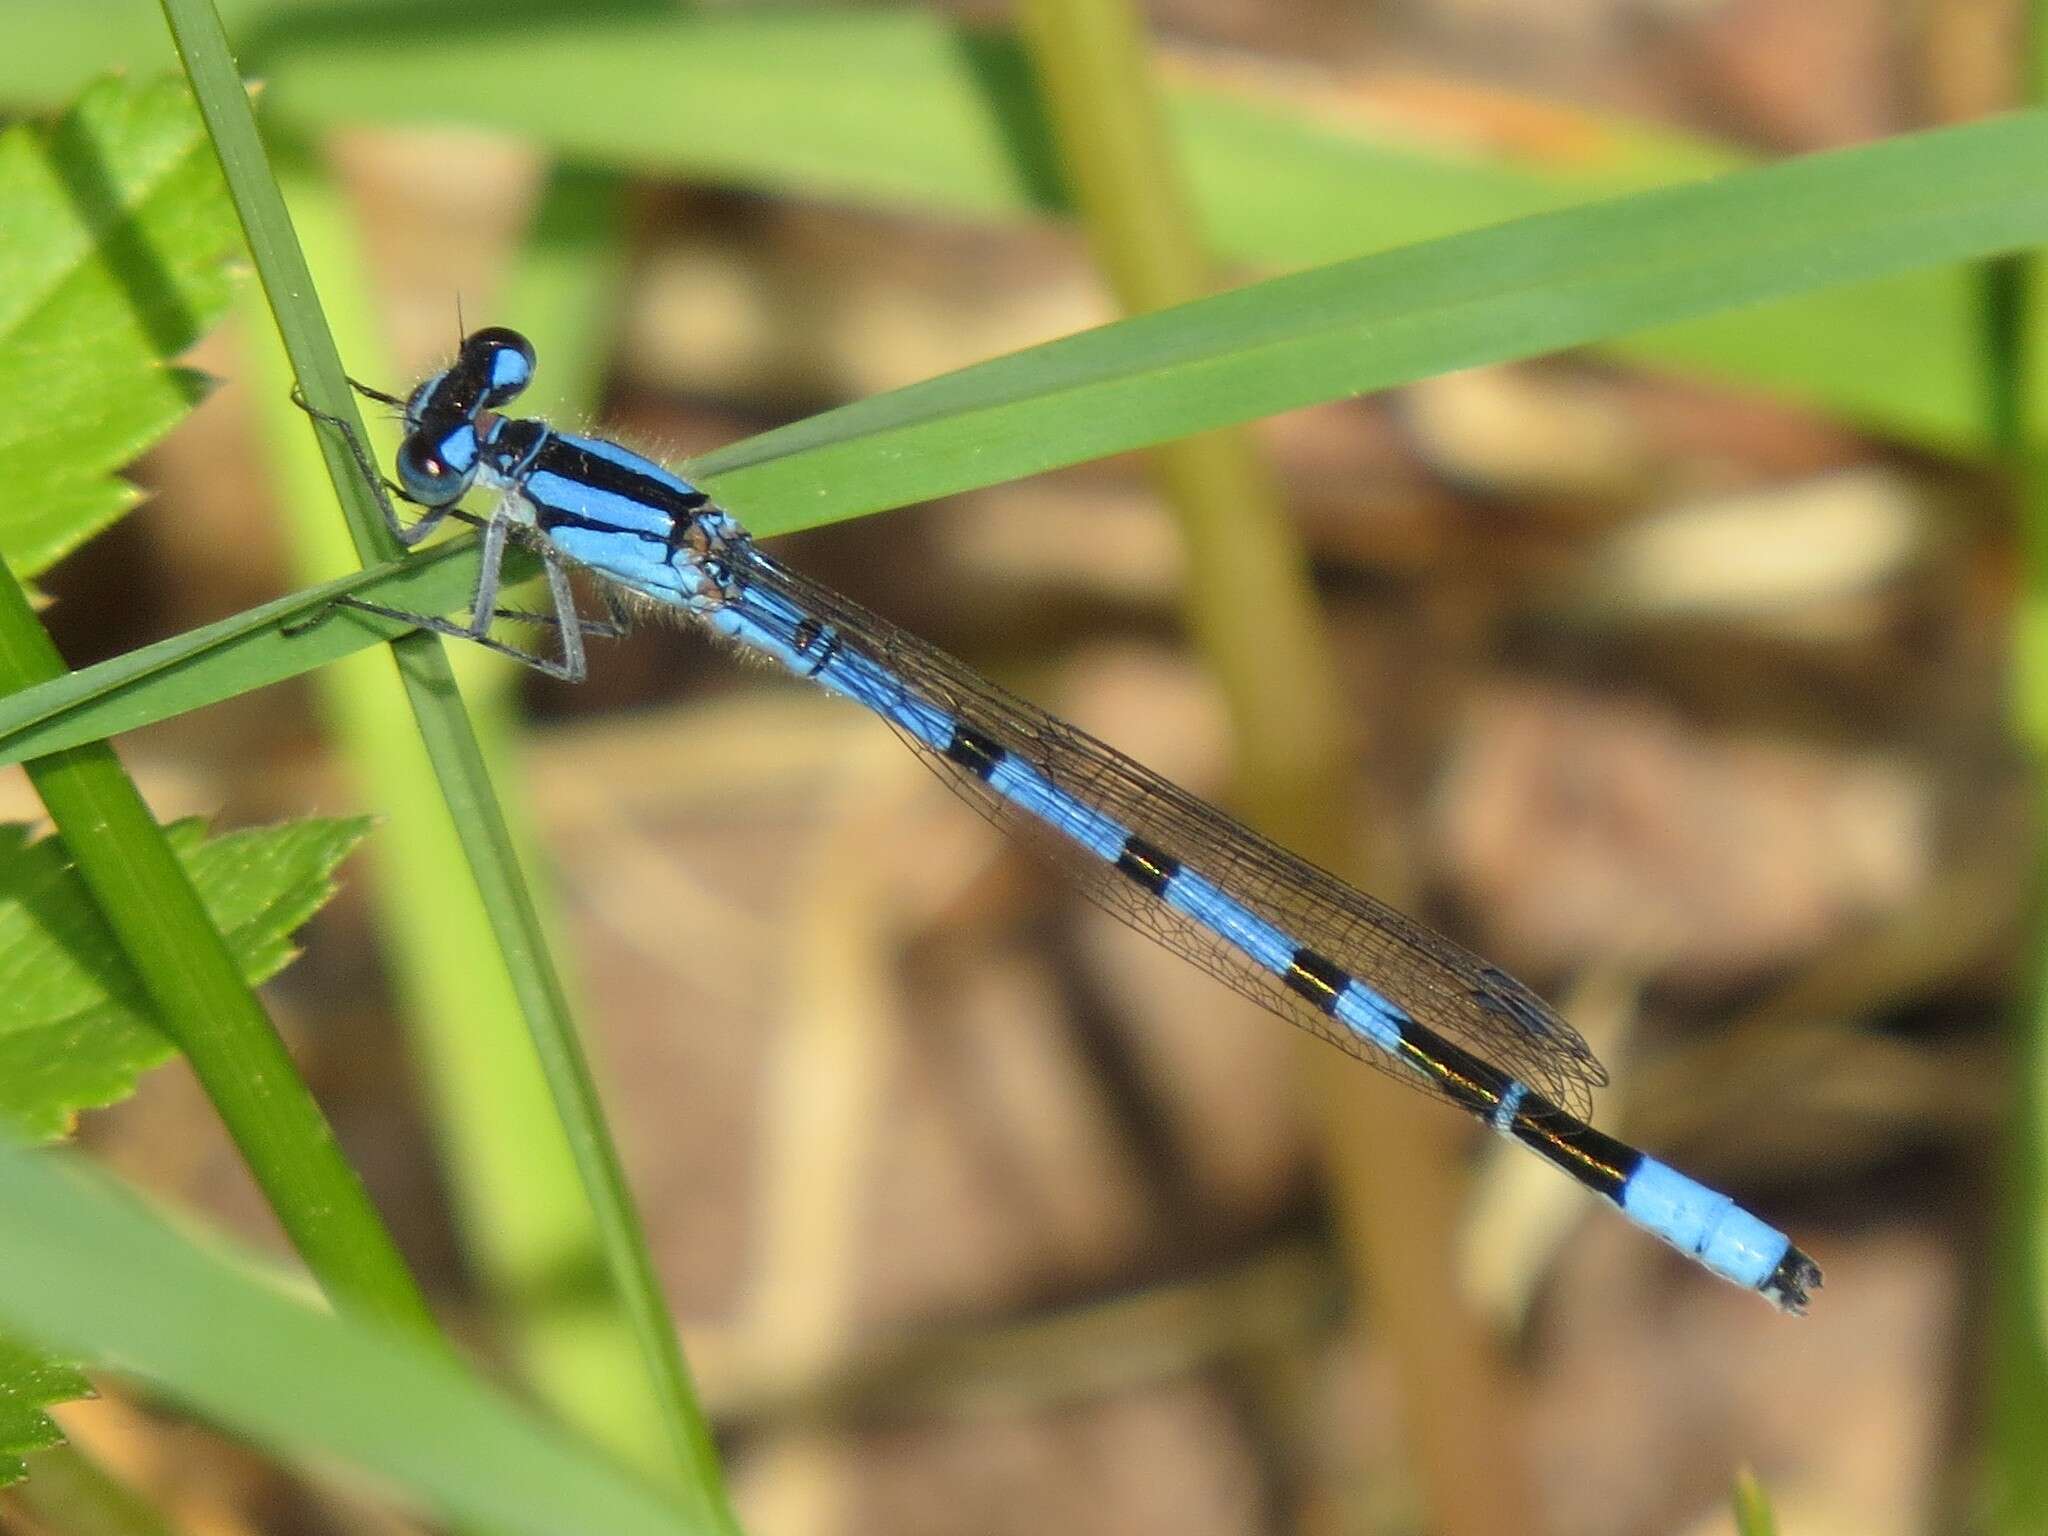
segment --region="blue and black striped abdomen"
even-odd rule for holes
[[[1587,1124],[1591,1090],[1605,1075],[1584,1041],[1534,994],[1507,975],[1231,820],[1103,744],[980,678],[968,668],[745,546],[734,567],[742,598],[713,619],[717,628],[880,715],[991,819],[1058,834],[1043,840],[1096,903],[1281,1016],[1401,1080],[1455,1104],[1614,1202],[1635,1221],[1725,1276],[1796,1310],[1819,1272],[1786,1238],[1724,1197]]]

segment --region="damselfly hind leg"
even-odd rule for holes
[[[440,634],[473,642],[565,682],[582,682],[588,673],[582,639],[586,626],[577,611],[567,571],[558,556],[544,545],[534,545],[542,559],[554,612],[548,623],[560,635],[561,655],[553,657],[499,640],[488,633],[494,620],[503,614],[496,602],[512,524],[496,516],[485,523],[479,571],[466,624],[433,615],[410,612],[357,598],[342,598],[336,604],[410,624]]]
[[[606,587],[600,594],[606,610],[605,618],[596,618],[578,611],[576,623],[586,638],[620,639],[631,633],[634,627],[632,614],[615,592]],[[559,630],[563,623],[558,614],[499,608],[494,610],[493,618]],[[530,539],[526,540],[546,560],[550,553]]]

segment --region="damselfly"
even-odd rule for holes
[[[1586,1123],[1605,1072],[1579,1034],[1530,990],[1495,967],[1262,837],[1112,748],[979,676],[966,665],[781,564],[699,488],[619,445],[500,413],[531,381],[536,353],[518,332],[492,327],[467,336],[453,364],[401,399],[356,386],[404,415],[394,491],[425,511],[407,525],[386,496],[383,508],[402,544],[413,547],[451,515],[482,523],[482,564],[466,622],[352,601],[351,606],[485,645],[569,681],[585,675],[585,635],[621,633],[636,603],[669,609],[878,715],[970,801],[996,821],[1049,827],[1082,889],[1104,908],[1280,1016],[1411,1085],[1446,1099],[1614,1203],[1631,1220],[1727,1279],[1797,1313],[1821,1280],[1819,1268],[1784,1235],[1719,1193]],[[514,542],[540,556],[553,611],[526,615],[498,608],[503,559]],[[548,624],[560,639],[552,657],[505,644],[490,633],[498,618]],[[608,619],[580,616],[568,576],[571,566],[593,573],[607,597]],[[371,485],[384,486],[366,449],[346,423],[322,417],[341,429]],[[498,497],[481,519],[456,507],[477,486]]]

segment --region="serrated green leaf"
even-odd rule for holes
[[[22,1454],[61,1443],[63,1434],[44,1410],[49,1406],[91,1395],[91,1384],[74,1366],[51,1360],[10,1339],[0,1335],[0,1488],[20,1480],[28,1471]]]
[[[20,1133],[44,1140],[64,1134],[80,1109],[106,1105],[128,1095],[140,1075],[173,1052],[58,839],[50,836],[31,844],[23,827],[0,828],[0,994],[9,1000],[0,1022],[0,1119]],[[189,820],[166,828],[166,835],[245,976],[254,984],[276,974],[294,954],[289,936],[333,894],[332,871],[369,829],[366,820],[312,820],[206,838],[204,824]]]
[[[116,474],[181,418],[205,391],[201,376],[159,361],[190,346],[226,310],[237,235],[213,153],[181,82],[169,80],[141,86],[111,79],[93,87],[55,124],[18,126],[0,140],[0,360],[0,547],[19,576],[34,575],[123,514],[140,494]]]

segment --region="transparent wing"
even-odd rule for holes
[[[749,543],[732,560],[736,586],[764,588],[838,633],[841,644],[889,668],[921,696],[1032,765],[1055,786],[1097,808],[1228,892],[1247,907],[1434,1029],[1517,1078],[1582,1120],[1591,1117],[1591,1092],[1608,1078],[1582,1036],[1532,991],[1504,972],[1258,834],[1107,745],[988,681],[954,658],[785,566]],[[1095,857],[1059,838],[966,769],[900,730],[906,741],[952,788],[987,818],[1047,849],[1094,903],[1286,1020],[1415,1088],[1428,1085],[1224,941]]]

